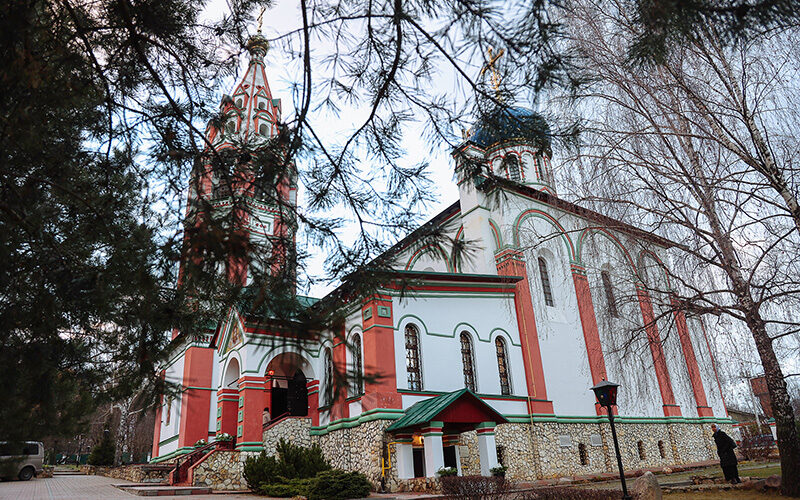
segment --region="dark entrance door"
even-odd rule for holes
[[[414,477],[425,477],[424,462],[424,448],[412,448],[413,457]]]
[[[455,446],[448,446],[443,448],[444,462],[444,466],[450,468],[457,468],[456,457],[456,451]]]
[[[271,390],[271,396],[270,415],[271,419],[275,419],[287,413],[288,409],[288,389],[274,386]]]
[[[295,374],[293,378],[288,381],[287,410],[291,416],[307,416],[308,412],[307,386],[306,379],[302,371],[298,370]]]

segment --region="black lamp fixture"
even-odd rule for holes
[[[617,395],[619,384],[604,380],[599,383],[590,389],[594,392],[598,402],[601,406],[606,407],[610,424],[618,466],[623,493],[622,500],[632,500],[628,493],[624,473],[614,421],[613,413],[611,407],[616,405]]]

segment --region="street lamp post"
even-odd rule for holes
[[[613,414],[611,406],[616,405],[617,391],[619,385],[609,381],[603,380],[592,388],[599,404],[607,409],[614,444],[614,448],[616,456],[623,493],[622,500],[632,500],[628,493],[624,473],[615,427]]]

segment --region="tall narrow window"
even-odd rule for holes
[[[509,155],[504,159],[503,164],[507,172],[508,176],[511,180],[517,181],[521,180],[520,166],[519,159],[514,155]]]
[[[509,371],[507,357],[507,352],[505,342],[501,337],[497,337],[495,341],[500,384],[501,394],[506,395],[511,395],[511,390],[509,378]]]
[[[538,263],[539,269],[543,292],[545,303],[548,306],[554,306],[554,303],[552,291],[551,284],[547,267],[547,263],[543,257],[538,257]]]
[[[422,391],[422,382],[420,358],[419,339],[419,334],[416,326],[410,324],[405,327],[405,342],[406,352],[408,388],[412,390]]]
[[[618,317],[618,312],[612,285],[609,272],[604,270],[605,271],[601,271],[601,278],[602,282],[605,292],[606,300],[609,313],[612,317]]]
[[[324,377],[323,406],[328,406],[332,404],[333,400],[333,362],[330,348],[326,348],[324,352]]]
[[[361,348],[361,340],[359,335],[355,334],[352,339],[351,343],[353,364],[353,378],[352,389],[353,395],[359,395],[363,394],[363,374]]]
[[[472,391],[476,391],[475,382],[474,361],[472,345],[471,339],[468,333],[463,332],[460,334],[461,348],[461,353],[465,387]]]
[[[172,406],[172,398],[167,398],[166,413],[166,420],[165,425],[169,425],[171,420]]]

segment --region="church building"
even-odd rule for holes
[[[470,248],[466,257],[458,256],[457,245],[422,244],[414,232],[390,249],[394,270],[376,293],[335,304],[345,318],[341,331],[323,333],[318,339],[290,343],[246,310],[231,309],[222,323],[209,331],[177,333],[163,376],[185,388],[179,397],[164,400],[156,419],[152,461],[163,462],[194,452],[196,442],[227,433],[234,437],[234,451],[210,450],[231,455],[226,468],[240,470],[244,457],[265,450],[273,454],[280,438],[308,447],[316,442],[334,467],[363,472],[373,483],[393,490],[412,489],[444,467],[455,467],[459,474],[488,474],[502,463],[508,478],[520,480],[615,471],[616,464],[608,419],[589,388],[606,379],[620,384],[616,421],[624,467],[634,469],[709,460],[715,456],[709,423],[729,424],[703,318],[668,308],[671,241],[559,198],[545,120],[529,108],[511,107],[482,120],[451,156],[460,199],[426,222]],[[257,34],[249,41],[250,61],[246,73],[222,106],[224,125],[207,127],[207,141],[219,151],[245,141],[266,144],[278,135],[282,103],[271,94],[265,69],[266,39]],[[278,216],[279,208],[249,192],[248,237],[267,239],[295,230]],[[236,193],[214,191],[212,177],[189,196],[205,196],[213,206],[225,207]],[[344,391],[332,391],[336,370],[358,374]],[[280,198],[295,203],[294,179],[281,187]],[[202,480],[203,466],[195,466],[195,484]],[[297,297],[312,308],[316,299]],[[401,290],[408,279],[414,283],[410,290]]]

